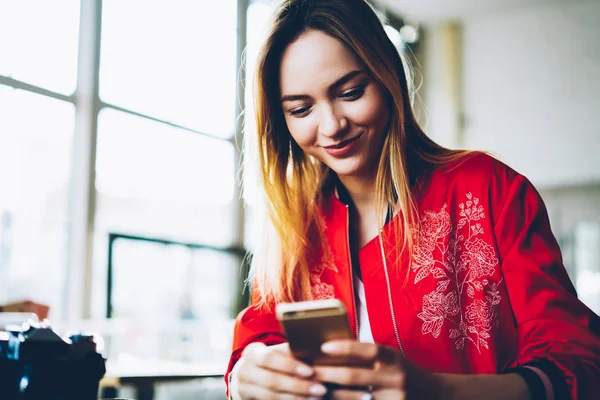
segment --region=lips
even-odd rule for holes
[[[353,142],[357,140],[362,134],[352,138],[348,139],[337,144],[328,146],[322,146],[326,149],[340,149]]]
[[[330,156],[338,158],[342,158],[350,155],[353,151],[358,140],[362,135],[362,133],[357,136],[333,145],[327,146],[323,146],[323,148]]]

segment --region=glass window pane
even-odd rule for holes
[[[235,68],[236,50],[236,0],[205,0],[197,1],[177,0],[166,2],[150,2],[143,0],[105,0],[103,4],[103,21],[100,78],[100,93],[103,101],[210,134],[225,137],[231,136],[234,130],[235,114],[236,72]]]
[[[576,224],[573,234],[574,250],[574,278],[575,284],[580,300],[596,313],[600,313],[600,224],[589,221],[587,222],[580,222]]]
[[[245,97],[246,107],[253,107],[252,85],[256,71],[256,64],[258,53],[268,33],[269,23],[273,16],[274,11],[273,6],[265,1],[257,1],[252,2],[249,6],[247,12],[247,39],[245,63],[246,73]]]
[[[113,318],[155,319],[163,321],[176,320],[207,320],[232,318],[238,283],[238,272],[242,261],[241,257],[229,253],[207,249],[199,249],[177,244],[164,244],[151,242],[131,240],[124,238],[113,241],[113,261],[112,314]],[[144,285],[139,285],[142,274],[144,278]]]
[[[248,138],[254,139],[256,134],[255,129],[253,95],[253,84],[255,76],[258,52],[265,38],[273,12],[273,6],[265,1],[256,0],[249,5],[247,13],[247,42],[245,63],[246,75],[245,94],[245,133]],[[245,221],[244,245],[250,250],[254,249],[255,243],[259,234],[258,223],[255,216],[257,212],[256,208],[259,194],[257,190],[259,185],[258,166],[258,151],[255,140],[250,140],[245,144],[250,146],[244,157],[243,192],[244,200],[246,204],[244,217]]]
[[[74,109],[73,104],[0,85],[0,109],[2,113],[0,120],[0,223],[0,302],[29,298],[51,305],[50,318],[60,317],[66,272],[69,187],[74,120]]]
[[[258,53],[267,33],[268,23],[272,16],[273,12],[273,7],[265,2],[256,1],[249,5],[247,13],[247,41],[245,63],[246,76],[245,93],[245,134],[252,136],[253,139],[256,134],[254,119],[253,87],[256,71],[256,65]],[[256,190],[258,182],[257,168],[258,162],[258,150],[255,141],[251,141],[252,145],[244,158],[244,199],[249,205],[253,206],[256,200],[257,193]]]
[[[100,113],[98,131],[96,181],[96,189],[104,195],[116,198],[184,203],[196,205],[207,204],[219,205],[231,202],[234,188],[234,148],[229,142],[204,136],[145,119],[109,109],[105,109]]]
[[[242,261],[241,256],[207,249],[195,249],[175,244],[163,244],[125,239],[118,239],[113,242],[113,281],[112,294],[113,318],[123,325],[149,327],[142,330],[112,337],[108,352],[117,359],[127,356],[142,359],[158,359],[174,361],[226,363],[231,347],[231,325],[238,287],[239,268]],[[143,285],[139,280],[143,275]]]
[[[78,0],[44,1],[18,0],[0,0],[0,74],[57,92],[69,95],[74,92],[76,86],[78,41],[80,4]]]
[[[233,194],[235,174],[234,147],[228,141],[211,138],[152,121],[109,109],[104,109],[99,116],[96,168],[96,188],[97,192],[94,245],[94,282],[106,282],[108,233],[126,233],[140,236],[219,246],[230,246],[234,236]],[[105,315],[105,290],[95,290],[92,299],[93,315],[100,317]]]

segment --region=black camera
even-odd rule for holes
[[[79,334],[63,339],[48,326],[25,323],[18,329],[8,327],[5,332],[0,331],[0,400],[97,400],[99,382],[105,373],[105,360],[97,350],[97,345],[94,336]]]

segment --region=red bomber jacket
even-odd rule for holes
[[[399,218],[395,217],[384,227],[381,235],[368,242],[358,253],[372,333],[376,343],[399,348],[412,363],[431,372],[472,374],[499,373],[524,365],[542,365],[554,385],[555,398],[590,399],[600,395],[600,318],[579,301],[563,265],[559,247],[553,235],[542,199],[527,179],[492,157],[481,154],[450,168],[438,168],[432,172],[427,185],[417,196],[421,228],[418,234],[417,245],[411,256],[398,255],[394,226]],[[328,205],[322,208],[327,244],[318,262],[311,266],[312,293],[315,299],[338,297],[347,305],[351,324],[356,331],[356,316],[348,235],[348,208],[332,195]],[[286,341],[272,311],[252,305],[239,314],[234,329],[233,348],[226,379],[247,344],[258,341],[271,345]]]

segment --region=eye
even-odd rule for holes
[[[300,107],[290,110],[289,113],[292,116],[299,117],[303,117],[307,115],[310,111],[311,108],[306,106],[304,107]]]
[[[361,97],[364,93],[366,85],[362,85],[348,90],[344,92],[340,95],[341,98],[352,101],[357,99]]]

